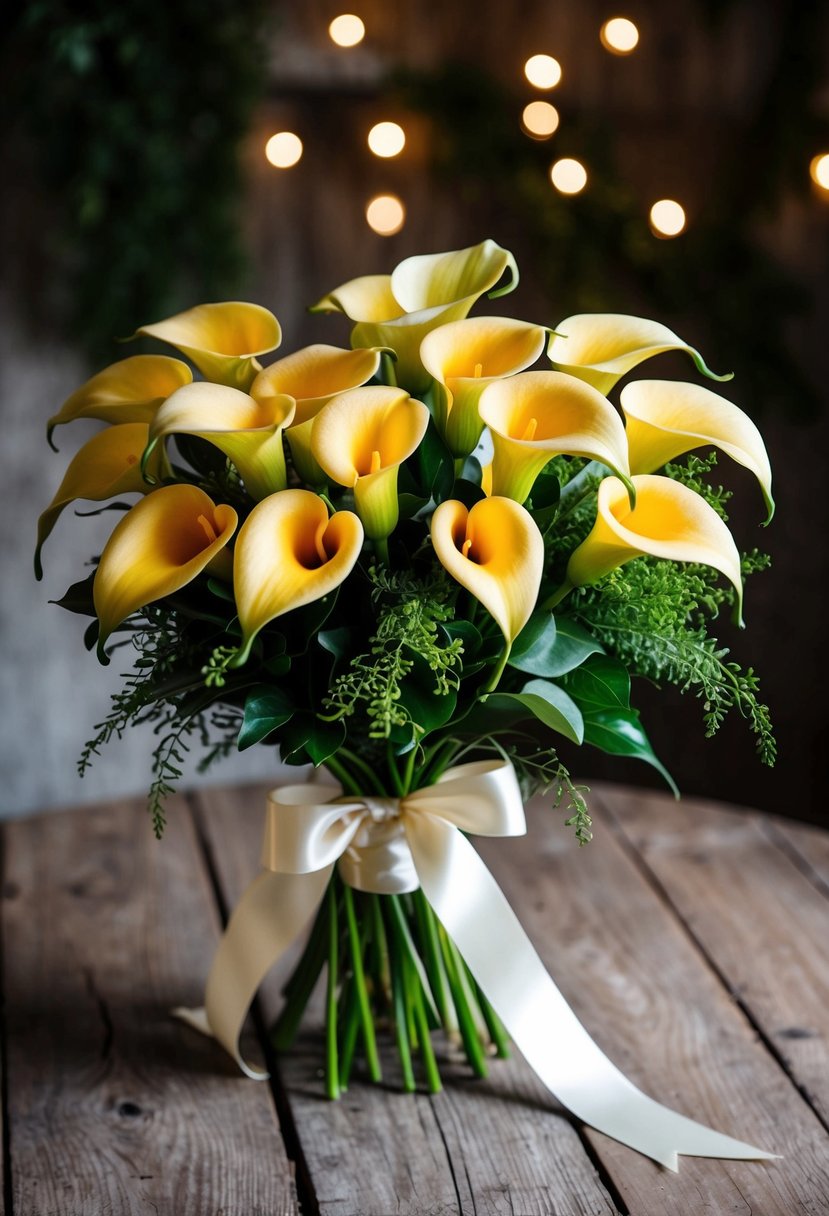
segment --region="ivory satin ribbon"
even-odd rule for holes
[[[482,761],[449,769],[437,783],[399,799],[342,796],[340,788],[316,783],[282,787],[269,794],[262,871],[243,894],[217,950],[206,985],[205,1009],[173,1011],[195,1028],[217,1039],[252,1079],[268,1077],[246,1063],[239,1052],[239,1037],[247,1011],[264,976],[307,926],[320,904],[336,864],[346,883],[365,892],[402,894],[420,887],[518,1048],[548,1089],[580,1120],[676,1172],[679,1154],[738,1159],[769,1159],[776,1156],[706,1127],[659,1104],[634,1086],[591,1039],[554,983],[498,885],[464,834],[512,836],[526,833],[523,804],[513,766],[499,761]]]

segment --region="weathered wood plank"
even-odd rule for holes
[[[292,1176],[267,1087],[240,1086],[230,1063],[216,1058],[212,1044],[169,1017],[172,1005],[200,1003],[200,990],[218,935],[218,916],[185,804],[171,804],[167,838],[157,844],[140,804],[124,803],[7,824],[3,927],[7,1012],[13,1206],[14,1216],[99,1216],[104,1213],[168,1216],[290,1216],[297,1212]]]
[[[571,1123],[544,1096],[544,1090],[521,1061],[495,1062],[487,1082],[460,1080],[435,1097],[401,1094],[393,1089],[396,1071],[388,1052],[384,1055],[384,1072],[392,1083],[383,1087],[354,1083],[339,1103],[325,1101],[320,1068],[325,1048],[312,1012],[294,1050],[279,1063],[304,1159],[322,1216],[377,1216],[381,1213],[499,1216],[551,1216],[561,1214],[608,1216],[617,1211]],[[204,827],[228,901],[234,904],[257,868],[265,790],[207,791],[198,794]],[[274,975],[263,988],[262,1003],[267,1019],[273,1018],[279,1007],[278,979]]]
[[[775,816],[762,819],[760,825],[765,834],[776,843],[789,850],[792,857],[819,890],[829,899],[829,834],[825,829],[821,829],[808,824],[787,820]]]
[[[825,952],[829,938],[829,901],[766,832],[762,817],[691,799],[678,804],[661,794],[618,788],[602,796],[625,837],[633,844],[717,969],[726,977],[733,992],[825,1121],[829,1121],[829,966]],[[821,839],[812,829],[810,837]]]
[[[757,1038],[672,912],[644,878],[606,820],[600,818],[591,847],[577,852],[570,836],[545,812],[531,815],[529,837],[509,842],[479,841],[480,848],[498,877],[566,997],[602,1047],[628,1076],[656,1099],[725,1132],[787,1156],[782,1162],[754,1163],[682,1158],[679,1175],[668,1174],[654,1163],[593,1131],[587,1133],[623,1200],[636,1216],[683,1216],[701,1211],[756,1213],[773,1216],[828,1210],[829,1156],[825,1129]]]

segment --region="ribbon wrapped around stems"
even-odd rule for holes
[[[500,888],[464,834],[514,836],[526,833],[523,803],[512,765],[499,761],[481,761],[448,769],[436,784],[397,798],[343,796],[339,787],[317,783],[291,785],[274,790],[269,797],[261,873],[243,894],[218,948],[208,978],[204,1009],[174,1011],[191,1025],[220,1042],[248,1076],[263,1080],[267,1075],[246,1064],[239,1051],[239,1034],[249,1007],[265,975],[303,931],[319,907],[336,864],[345,883],[360,890],[382,894],[404,894],[420,887],[519,1050],[546,1086],[578,1119],[675,1171],[679,1154],[738,1159],[769,1159],[774,1155],[708,1128],[654,1101],[632,1084],[593,1041],[552,980]]]

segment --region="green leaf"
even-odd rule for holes
[[[593,655],[581,666],[564,677],[563,685],[585,713],[593,709],[621,709],[626,710],[630,708],[630,674],[625,665],[617,659],[606,655]]]
[[[265,685],[259,685],[250,692],[245,701],[243,721],[237,741],[237,748],[241,751],[261,741],[273,731],[284,725],[292,718],[294,710],[289,698],[281,689]]]
[[[71,585],[62,598],[48,602],[54,603],[71,612],[94,617],[97,615],[94,606],[92,588],[95,575],[95,570],[84,579]]]
[[[436,692],[436,682],[434,673],[425,659],[416,652],[410,650],[409,655],[413,661],[413,666],[401,683],[400,703],[409,713],[414,722],[424,730],[416,733],[422,738],[433,730],[444,725],[454,713],[457,702],[457,695],[454,690],[440,696]]]
[[[575,744],[581,744],[584,736],[584,725],[581,711],[569,695],[561,688],[544,680],[539,679],[528,682],[519,694],[495,693],[487,697],[486,705],[496,711],[520,706],[523,711],[517,720],[534,717],[551,729],[563,735]]]
[[[452,498],[462,502],[469,510],[478,502],[484,499],[486,496],[480,486],[467,479],[460,478],[455,481],[451,492]]]
[[[426,498],[433,498],[436,503],[440,503],[451,494],[454,481],[454,460],[436,428],[433,420],[430,421],[422,441],[415,452],[404,464],[405,475],[401,477],[400,490],[408,492],[412,492]]]
[[[584,741],[611,755],[631,757],[648,763],[660,773],[674,794],[678,799],[679,791],[672,777],[655,754],[640,721],[638,711],[630,709],[598,709],[584,713]]]
[[[321,647],[327,651],[337,659],[341,659],[348,656],[352,650],[352,639],[355,631],[345,625],[331,630],[320,631],[317,635],[317,639]]]
[[[529,509],[533,514],[538,511],[557,506],[561,495],[561,487],[558,479],[554,474],[543,473],[536,479],[531,492]]]
[[[339,587],[325,596],[308,604],[287,613],[279,619],[279,626],[285,638],[285,648],[290,656],[297,657],[306,653],[312,641],[319,633],[320,629],[331,613],[337,601]]]
[[[463,643],[463,658],[465,662],[475,656],[482,644],[482,638],[480,632],[471,621],[461,620],[442,622],[438,623],[438,634],[450,642],[459,638]]]
[[[548,612],[541,611],[533,614],[527,624],[515,640],[509,659],[509,665],[518,670],[542,677],[549,678],[562,676],[578,667],[591,655],[602,652],[602,646],[581,626],[566,618],[555,618]]]
[[[346,728],[342,722],[324,722],[308,711],[296,715],[286,726],[279,739],[280,755],[283,762],[293,765],[302,765],[310,762],[316,767],[320,766],[342,746],[346,736]]]

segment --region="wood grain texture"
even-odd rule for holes
[[[74,813],[36,818],[7,825],[3,920],[14,1216],[145,1216],[290,1216],[297,1212],[292,1175],[267,1088],[244,1086],[229,1061],[217,1059],[211,1043],[169,1017],[172,1005],[200,1003],[201,988],[218,936],[218,917],[185,804],[177,802],[169,807],[170,826],[161,845],[154,840],[140,804],[119,803]]]
[[[616,788],[601,795],[616,824],[639,854],[718,971],[727,978],[728,986],[825,1122],[829,1122],[829,972],[825,955],[829,938],[829,901],[775,840],[776,831],[758,815],[739,813],[713,803],[687,799],[678,804],[661,794]],[[812,839],[820,834],[806,829]]]
[[[294,1050],[280,1061],[280,1073],[319,1211],[325,1216],[417,1216],[461,1213],[465,1216],[610,1216],[617,1211],[569,1118],[558,1109],[523,1061],[494,1062],[487,1081],[471,1080],[468,1071],[440,1062],[448,1086],[441,1095],[406,1095],[396,1091],[396,1068],[391,1051],[384,1052],[383,1063],[388,1086],[353,1083],[339,1103],[325,1100],[321,1072],[325,1048],[313,1010]],[[205,791],[196,796],[204,831],[227,901],[234,904],[258,867],[265,789],[241,791]],[[267,1020],[275,1016],[280,1006],[278,973],[262,989],[262,1004]]]
[[[768,1052],[664,900],[645,880],[629,851],[621,846],[608,820],[599,815],[593,844],[579,852],[548,811],[531,809],[529,836],[518,840],[477,842],[561,989],[594,1038],[628,1077],[654,1098],[713,1127],[786,1156],[784,1161],[761,1163],[682,1158],[678,1175],[669,1174],[652,1162],[594,1131],[586,1132],[629,1210],[639,1216],[680,1216],[700,1212],[788,1216],[829,1210],[829,1159],[825,1129]],[[601,810],[594,793],[591,806]]]

